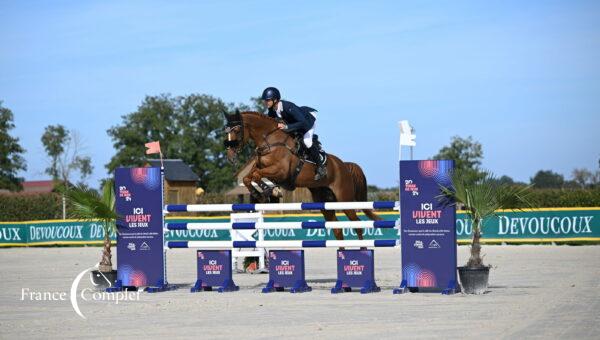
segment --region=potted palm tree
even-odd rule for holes
[[[83,221],[101,221],[104,232],[103,246],[101,259],[98,265],[98,270],[92,271],[92,281],[97,287],[104,288],[112,286],[115,282],[117,277],[117,271],[112,269],[112,259],[110,234],[116,232],[116,223],[117,215],[115,211],[115,206],[114,183],[112,179],[104,182],[102,189],[102,194],[93,189],[80,185],[64,190],[65,197],[69,201],[71,208],[68,215],[70,218]]]
[[[459,275],[463,292],[470,294],[481,294],[487,291],[490,266],[484,265],[481,253],[481,239],[482,229],[487,218],[497,215],[496,211],[500,209],[531,207],[528,197],[530,193],[530,186],[521,186],[500,182],[491,172],[485,171],[478,176],[473,176],[472,172],[456,170],[452,175],[452,187],[441,186],[441,194],[439,198],[449,204],[460,204],[472,222],[472,239],[470,247],[470,256],[466,265],[458,268]]]

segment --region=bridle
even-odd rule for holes
[[[235,153],[238,154],[242,148],[244,137],[244,125],[240,116],[238,119],[228,121],[225,131],[227,134],[227,138],[224,142],[224,145],[227,150],[234,149]],[[297,155],[297,151],[290,147],[286,142],[291,138],[288,134],[283,142],[277,142],[270,144],[268,140],[268,137],[280,129],[276,128],[261,136],[263,137],[263,143],[255,148],[255,152],[258,157],[268,155],[273,147],[286,147],[293,155]],[[236,137],[233,141],[231,138],[231,133],[238,129],[240,132],[236,132]],[[242,137],[241,138],[237,136],[238,134]]]
[[[279,130],[280,129],[276,128],[263,135],[263,141],[262,145],[255,148],[255,151],[258,156],[265,156],[271,152],[271,148],[276,147],[285,147],[293,154],[297,154],[287,143],[288,139],[290,139],[290,135],[286,133],[286,139],[282,142],[276,142],[272,144],[269,143],[268,138],[270,135]]]
[[[225,132],[227,133],[227,138],[224,142],[224,145],[227,150],[234,148],[236,153],[239,153],[243,140],[244,133],[243,124],[241,120],[239,121],[233,121],[229,122],[225,128]],[[241,143],[238,137],[237,138],[238,133],[236,133],[236,139],[234,140],[231,139],[231,133],[239,127],[239,133],[242,137],[242,141]]]

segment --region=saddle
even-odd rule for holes
[[[296,154],[300,160],[290,175],[289,183],[281,183],[280,186],[289,191],[293,191],[296,187],[295,184],[297,178],[306,162],[311,163],[316,165],[317,161],[316,159],[311,159],[310,153],[304,144],[301,135],[295,135],[296,145]],[[323,164],[327,164],[327,154],[322,150],[322,145],[318,139],[318,135],[314,134],[313,137],[313,146],[318,148],[318,154],[323,160]]]
[[[256,149],[258,165],[260,162],[260,156],[270,152],[271,147],[276,146],[285,146],[294,154],[298,157],[299,161],[296,166],[291,170],[287,181],[283,183],[277,183],[277,185],[289,191],[295,190],[297,178],[306,162],[316,164],[318,160],[310,158],[311,154],[304,144],[303,139],[303,134],[289,134],[295,141],[295,149],[293,149],[283,143],[276,143],[264,146]],[[326,164],[327,160],[327,154],[322,150],[322,145],[318,139],[318,135],[314,134],[313,137],[313,147],[318,148],[318,156],[323,159],[323,164]],[[264,190],[268,190],[266,183]]]
[[[301,135],[295,135],[296,145],[296,152],[297,156],[306,162],[316,164],[318,160],[310,158],[310,153],[304,144]],[[321,142],[318,139],[318,135],[314,134],[313,137],[313,145],[318,149],[318,153],[322,159],[324,159],[323,163],[326,164],[327,160],[327,153],[323,150]]]

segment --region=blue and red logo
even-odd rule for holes
[[[448,187],[451,183],[452,161],[448,160],[424,160],[418,162],[418,166],[420,175],[426,178],[433,178],[437,183]]]
[[[134,286],[138,287],[143,286],[148,286],[147,278],[145,274],[142,270],[135,270],[132,266],[128,265],[120,265],[118,271],[118,275],[122,282],[123,286]]]
[[[154,190],[159,188],[161,177],[159,174],[160,170],[158,168],[145,167],[141,168],[130,168],[131,173],[131,177],[135,184],[143,184],[147,189]]]
[[[423,269],[415,263],[409,263],[403,267],[403,277],[407,282],[408,287],[437,287],[437,282],[435,274],[431,271],[427,269]]]

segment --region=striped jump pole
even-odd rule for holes
[[[314,248],[328,248],[351,247],[396,247],[400,245],[400,240],[390,240],[299,240],[277,241],[168,241],[166,247],[169,248],[191,248],[214,249],[249,248],[266,248],[289,249]]]
[[[384,228],[391,229],[398,228],[397,221],[390,221],[381,220],[377,221],[315,221],[293,222],[232,222],[204,223],[177,223],[169,222],[166,226],[166,230],[242,230],[295,229],[331,229],[362,228],[368,229],[377,228]]]
[[[399,201],[377,201],[373,202],[325,202],[303,203],[265,203],[247,204],[243,203],[237,204],[203,204],[181,205],[165,205],[164,213],[179,212],[228,212],[251,211],[296,211],[319,210],[352,210],[375,209],[398,209],[399,205]]]

